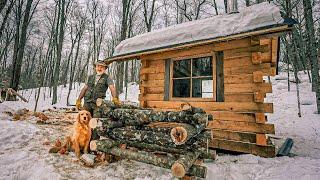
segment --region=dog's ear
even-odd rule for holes
[[[79,122],[80,122],[80,111],[77,115],[76,121]]]

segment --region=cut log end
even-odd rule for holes
[[[171,169],[172,175],[176,177],[181,178],[185,176],[186,174],[186,172],[184,166],[181,164],[176,162],[172,165]]]
[[[97,144],[96,140],[94,140],[90,142],[90,150],[93,151],[97,151]]]
[[[184,110],[185,111],[193,109],[192,108],[192,106],[188,103],[182,103],[180,106],[180,110]]]
[[[102,105],[103,101],[103,99],[102,98],[98,98],[96,101],[96,105],[99,107]]]
[[[97,118],[92,118],[89,122],[89,127],[93,129],[97,127],[98,122]]]
[[[181,127],[176,127],[172,129],[170,133],[172,141],[177,145],[181,145],[185,143],[186,142],[188,137],[188,133],[185,128]]]

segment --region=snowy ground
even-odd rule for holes
[[[72,153],[68,155],[48,154],[48,150],[52,142],[57,138],[64,137],[69,130],[70,126],[46,125],[38,125],[35,118],[31,118],[27,121],[11,121],[11,117],[1,112],[8,111],[13,111],[19,108],[27,108],[32,110],[34,106],[34,102],[35,90],[23,91],[24,96],[30,100],[29,104],[21,102],[3,102],[0,106],[0,179],[173,179],[170,172],[168,170],[137,162],[124,160],[112,164],[99,166],[94,168],[88,168],[83,166]],[[320,115],[314,114],[316,110],[314,93],[311,93],[311,86],[305,74],[300,73],[300,78],[302,82],[300,85],[301,92],[302,110],[302,118],[298,117],[297,112],[295,84],[291,84],[291,92],[287,92],[287,83],[285,74],[280,75],[272,79],[273,87],[273,94],[268,95],[267,102],[274,102],[274,114],[268,115],[269,122],[275,124],[277,136],[292,137],[295,143],[292,152],[297,155],[292,157],[263,158],[251,155],[232,155],[220,154],[215,162],[207,163],[208,171],[207,179],[320,179]],[[130,100],[137,101],[139,92],[138,85],[131,85],[128,90],[128,96]],[[60,87],[59,102],[55,107],[64,107],[66,104],[66,96],[67,92],[65,88]],[[47,109],[52,107],[50,98],[44,99],[42,91],[40,101],[39,110]],[[74,103],[76,96],[79,92],[80,86],[77,84],[75,90],[73,90],[69,102]],[[124,100],[125,95],[123,94],[119,97]]]

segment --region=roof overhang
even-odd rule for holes
[[[117,56],[110,57],[104,60],[105,61],[110,64],[111,63],[117,61],[123,61],[135,59],[139,59],[142,56],[158,53],[169,51],[177,50],[187,48],[204,45],[220,42],[246,38],[246,37],[259,36],[275,35],[276,34],[281,35],[279,34],[285,33],[291,31],[292,27],[292,25],[284,24],[279,24],[268,27],[266,27],[245,32],[237,34],[230,35],[222,37],[218,37],[210,39],[196,41],[188,42],[187,43],[168,46],[140,51],[132,53],[124,54]]]

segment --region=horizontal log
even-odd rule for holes
[[[273,104],[271,103],[261,103],[241,102],[189,102],[192,106],[201,108],[205,110],[206,111],[221,111],[242,112],[253,112],[251,113],[259,112],[272,113],[273,111]],[[183,102],[179,101],[147,101],[147,107],[153,108],[168,109],[177,109],[180,107]]]
[[[254,81],[253,75],[251,74],[241,74],[239,75],[225,75],[224,78],[224,83],[227,84],[234,84],[249,83],[253,83]]]
[[[151,67],[155,67],[156,68],[160,66],[164,66],[165,65],[165,61],[162,59],[158,60],[148,60],[148,66]]]
[[[274,125],[272,124],[261,124],[249,122],[231,121],[216,120],[214,121],[209,122],[208,128],[223,130],[228,130],[232,131],[245,132],[262,133],[267,134],[275,134]]]
[[[224,74],[227,75],[232,75],[247,74],[251,74],[256,71],[260,71],[264,73],[262,74],[265,76],[274,76],[275,71],[271,68],[271,64],[269,63],[263,63],[265,64],[255,65],[251,65],[239,67],[224,67]]]
[[[142,74],[157,73],[164,73],[165,71],[164,66],[162,67],[156,67],[158,68],[153,67],[141,68],[140,71],[140,75]]]
[[[228,59],[224,59],[224,68],[237,67],[239,67],[252,66],[252,62],[251,57],[239,57],[241,58]]]
[[[224,111],[209,111],[208,113],[212,114],[213,115],[215,120],[225,120],[234,121],[251,122],[256,122],[256,118],[254,113],[239,113]],[[262,112],[261,114],[263,114]]]
[[[153,60],[174,59],[181,58],[190,58],[188,57],[193,56],[197,55],[197,56],[201,55],[205,55],[213,52],[214,50],[214,46],[213,48],[212,44],[208,44],[210,45],[205,45],[195,46],[191,48],[187,48],[183,49],[173,50],[159,53],[149,54],[144,57]]]
[[[216,139],[212,139],[210,146],[211,148],[222,149],[237,152],[248,153],[260,156],[270,158],[275,157],[275,147],[273,146],[260,146],[256,144],[252,143],[248,143],[237,141],[226,140]]]
[[[240,39],[228,41],[217,43],[216,43],[212,46],[214,46],[214,51],[224,51],[237,49],[250,47],[251,46],[251,42],[250,38],[242,38],[244,39]]]
[[[254,94],[252,93],[225,93],[224,96],[224,101],[227,102],[255,102],[254,99]]]
[[[172,165],[177,161],[174,158],[156,155],[150,152],[143,151],[139,151],[137,152],[132,150],[119,148],[120,147],[116,147],[116,141],[108,140],[102,140],[97,141],[93,141],[90,143],[90,147],[94,148],[99,151],[108,153],[117,156],[128,159],[150,164],[164,168],[171,169]],[[197,177],[204,178],[206,177],[207,171],[206,167],[197,165],[192,165],[186,174]]]
[[[212,130],[212,139],[222,139],[237,141],[253,143],[256,143],[256,134],[252,133],[235,132],[235,131],[222,130],[214,129],[216,130]]]
[[[150,80],[146,81],[142,81],[140,84],[141,87],[164,87],[164,80]]]
[[[160,100],[164,100],[164,95],[162,94],[139,94],[139,101],[145,101],[152,100],[156,100],[156,101],[158,100],[162,101]]]
[[[270,52],[263,53],[261,52],[252,52],[252,64],[256,65],[264,63],[270,63],[271,61],[271,56]]]
[[[149,73],[151,74],[147,74],[148,78],[148,80],[164,80],[165,76],[165,73]]]
[[[144,87],[140,86],[140,90],[141,94],[163,94],[164,92],[164,86],[160,87]],[[145,88],[144,89],[144,90],[141,89]]]
[[[199,156],[201,154],[199,153],[195,151],[196,152],[188,152],[185,154],[181,154],[178,160],[177,159],[171,167],[171,171],[173,175],[174,176],[180,178],[184,177],[187,173],[188,171],[194,163]]]
[[[268,93],[272,93],[272,84],[270,83],[250,83],[246,84],[225,84],[224,89],[226,94],[227,93],[251,93],[259,91],[259,92]]]
[[[247,45],[242,47],[237,48],[233,48],[226,50],[224,50],[224,57],[229,58],[233,58],[244,57],[243,54],[249,52],[267,52],[271,50],[268,46],[269,45],[253,45],[249,44]]]

